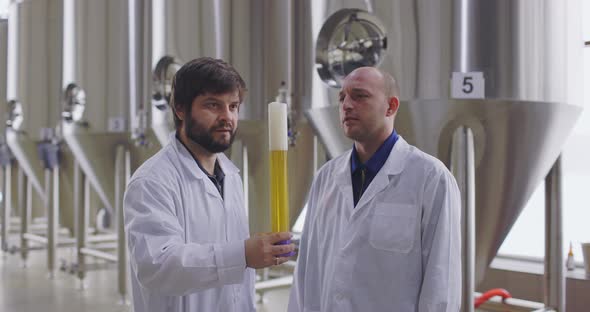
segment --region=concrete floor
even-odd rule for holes
[[[96,269],[87,273],[86,290],[80,290],[78,280],[74,275],[61,271],[57,271],[53,279],[49,279],[46,267],[46,251],[31,251],[30,258],[27,268],[23,268],[20,255],[5,254],[0,255],[0,312],[35,312],[39,311],[54,312],[85,311],[91,312],[98,311],[128,312],[132,310],[129,304],[122,304],[117,291],[117,281],[115,265],[97,260],[92,264]],[[289,291],[287,288],[266,293],[264,302],[257,307],[259,312],[284,312],[286,308]],[[58,259],[72,260],[75,252],[70,249],[60,249]]]

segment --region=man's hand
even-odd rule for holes
[[[278,232],[276,233],[259,233],[250,238],[245,241],[245,245],[246,263],[248,267],[257,269],[281,264],[288,261],[289,257],[280,257],[279,255],[288,253],[294,251],[295,247],[294,244],[282,245],[275,245],[273,244],[291,239],[292,235],[287,232]]]

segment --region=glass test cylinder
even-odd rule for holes
[[[288,138],[287,111],[287,106],[285,103],[273,102],[269,104],[268,110],[270,165],[270,196],[271,218],[271,227],[273,232],[289,232],[289,227],[288,184],[287,179],[288,175],[287,164]]]

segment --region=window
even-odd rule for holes
[[[562,163],[563,191],[562,195],[563,215],[564,257],[572,242],[575,261],[583,261],[580,243],[590,241],[590,186],[590,146],[590,87],[590,46],[583,49],[582,61],[581,84],[583,91],[580,105],[585,108],[578,120],[570,136],[565,143],[562,154]],[[544,241],[537,238],[544,237],[544,183],[541,183],[522,212],[498,253],[505,254],[537,257],[544,258]],[[590,20],[582,18],[582,39],[590,42]],[[582,1],[582,16],[590,16],[590,1]]]
[[[9,1],[11,0],[0,0],[0,17],[4,17],[7,16],[9,8]]]

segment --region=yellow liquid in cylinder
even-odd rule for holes
[[[289,218],[288,195],[287,170],[287,151],[283,150],[278,151],[270,151],[270,179],[271,189],[270,196],[271,218],[271,226],[273,232],[289,232]]]

